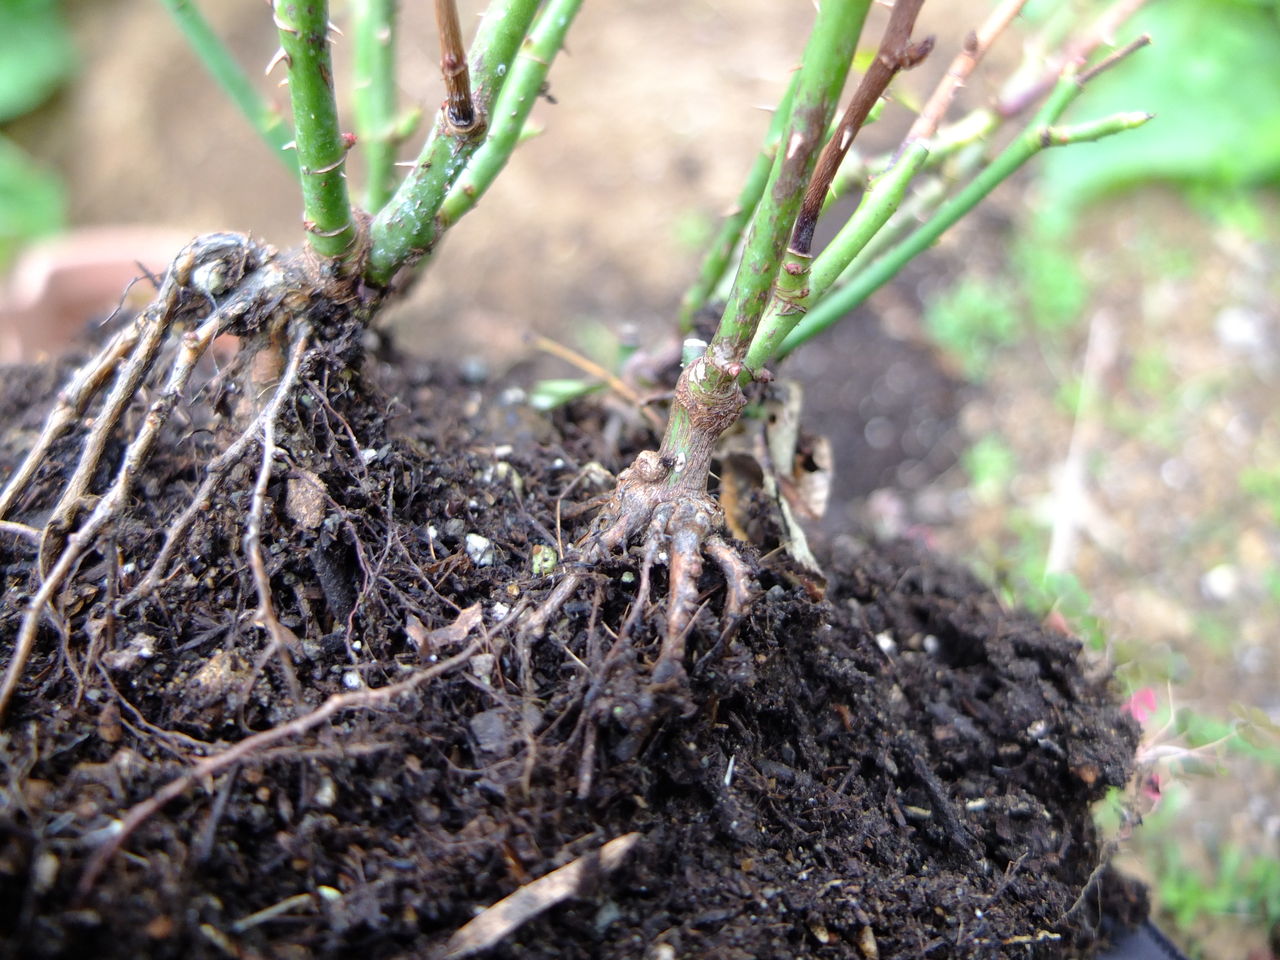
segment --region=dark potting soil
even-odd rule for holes
[[[296,642],[271,650],[245,555],[244,524],[260,454],[253,453],[227,477],[155,594],[121,603],[155,554],[167,523],[192,500],[205,463],[225,446],[211,388],[172,426],[109,543],[86,558],[58,601],[67,637],[46,626],[0,738],[0,955],[16,957],[431,957],[475,953],[510,958],[1054,957],[1092,951],[1109,874],[1089,807],[1129,777],[1138,731],[1074,641],[1009,608],[967,573],[906,543],[875,545],[844,535],[828,550],[825,590],[772,550],[761,562],[758,600],[733,643],[716,650],[722,586],[709,568],[703,583],[708,602],[690,637],[691,710],[654,723],[646,671],[662,634],[660,607],[627,644],[615,640],[636,591],[636,563],[626,557],[597,572],[540,641],[522,641],[511,624],[553,584],[551,552],[583,529],[569,507],[604,492],[598,406],[548,421],[529,412],[511,391],[479,389],[442,370],[370,360],[361,376],[327,375],[320,364],[283,421],[262,536],[275,611]],[[37,429],[58,379],[35,371],[4,375],[0,476],[7,476]],[[0,638],[15,636],[34,585],[32,546],[19,537],[0,537]],[[78,454],[75,434],[56,446],[12,519],[38,526]],[[147,802],[203,759],[206,766],[163,805]],[[472,918],[515,891],[523,892],[459,934]],[[400,696],[360,698],[397,683]]]

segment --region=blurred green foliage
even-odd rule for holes
[[[0,0],[0,124],[8,123],[38,107],[72,74],[77,59],[59,0]],[[60,179],[41,168],[11,140],[0,133],[0,267],[6,263],[24,240],[56,230],[63,222],[65,202]]]
[[[994,502],[1006,494],[1009,486],[1016,475],[1018,467],[1015,453],[1002,438],[994,434],[986,434],[962,453],[962,464],[970,479],[970,486],[973,496],[981,502]]]
[[[1016,301],[1008,287],[973,273],[929,301],[926,306],[924,321],[928,333],[941,348],[958,360],[966,377],[975,381],[984,380],[992,363],[1002,348],[1015,342],[1019,335],[1019,318]]]
[[[1268,509],[1274,521],[1280,525],[1280,470],[1275,467],[1253,467],[1244,471],[1239,478],[1241,488],[1245,494]]]
[[[1137,108],[1157,114],[1155,120],[1135,132],[1077,149],[1048,153],[1042,167],[1042,188],[1049,203],[1073,206],[1119,186],[1156,179],[1175,180],[1198,188],[1280,182],[1280,4],[1275,0],[1163,0],[1148,5],[1124,32],[1124,38],[1147,31],[1155,41],[1091,85],[1087,107],[1090,116]]]
[[[1234,915],[1256,919],[1264,928],[1280,921],[1280,861],[1264,855],[1260,856],[1235,844],[1228,844],[1221,849],[1216,867],[1211,871],[1198,869],[1184,861],[1179,843],[1171,836],[1169,842],[1158,845],[1151,857],[1158,872],[1157,897],[1162,911],[1170,916],[1178,929],[1192,932],[1201,918],[1216,915]]]
[[[1031,322],[1042,331],[1054,333],[1070,329],[1082,315],[1089,295],[1089,287],[1079,264],[1079,257],[1070,242],[1070,234],[1064,223],[1042,215],[1035,218],[1016,240],[1011,253],[1011,263],[1018,278]]]
[[[1058,216],[1044,215],[1032,218],[1014,242],[1011,252],[1011,275],[1003,280],[989,279],[975,273],[967,274],[955,284],[927,301],[924,318],[925,329],[936,343],[959,362],[966,377],[978,383],[985,379],[992,365],[999,362],[1005,348],[1033,333],[1053,345],[1063,333],[1071,330],[1083,315],[1091,291],[1071,244],[1070,227]]]

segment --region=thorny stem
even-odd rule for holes
[[[907,142],[932,139],[959,89],[963,87],[994,42],[1005,30],[1026,4],[1028,0],[1002,0],[978,29],[967,36],[962,50],[953,60],[908,133]]]
[[[695,397],[735,388],[741,369],[727,369],[742,361],[768,301],[785,244],[815,164],[819,143],[825,134],[852,59],[869,5],[869,0],[836,0],[821,4],[798,74],[787,131],[745,242],[741,263],[716,335],[708,351],[711,369],[709,376],[693,378]]]
[[[295,139],[301,171],[305,226],[310,247],[321,257],[342,260],[355,252],[356,235],[345,175],[345,158],[349,147],[340,134],[335,100],[329,42],[328,0],[275,0],[274,12],[287,70],[295,129]]]
[[[995,108],[1002,117],[1016,116],[1054,87],[1058,79],[1066,70],[1081,67],[1100,46],[1110,43],[1118,29],[1141,9],[1148,0],[1116,0],[1097,20],[1093,25],[1066,44],[1063,53],[1050,59],[1045,68],[1037,72],[1031,82],[1026,82],[1025,73],[1015,77],[1001,94]]]
[[[582,4],[582,0],[552,0],[536,22],[511,64],[506,83],[493,106],[490,135],[477,151],[447,195],[436,219],[436,227],[441,232],[451,226],[471,209],[492,184],[516,147],[538,93],[542,89],[552,62],[563,45],[567,32]]]
[[[814,230],[830,185],[847,152],[874,106],[898,72],[912,68],[927,57],[933,46],[933,39],[929,38],[917,44],[911,43],[911,33],[924,0],[896,0],[888,24],[877,54],[859,84],[839,124],[820,155],[802,203],[792,235],[791,246],[797,253],[808,254],[811,250]]]
[[[870,4],[868,0],[828,0],[820,6],[794,85],[790,113],[766,187],[754,213],[738,271],[716,334],[706,352],[687,366],[678,381],[657,463],[663,471],[652,478],[670,492],[704,496],[714,447],[721,433],[735,422],[745,401],[738,380],[751,375],[742,363],[771,293],[776,270],[837,103]]]
[[[949,128],[941,137],[937,136],[938,127],[954,99],[990,48],[1026,4],[1027,0],[1003,0],[977,30],[967,36],[961,51],[957,54],[903,141],[903,146],[884,162],[868,164],[865,160],[852,171],[847,163],[843,165],[828,194],[827,204],[854,188],[869,189],[892,169],[896,169],[903,153],[921,141],[927,141],[928,157],[925,166],[935,168],[959,150],[989,136],[1000,124],[1002,118],[992,109],[985,107],[975,110]],[[869,170],[879,171],[871,184],[867,184]],[[881,242],[883,234],[875,233],[876,242]]]
[[[198,56],[207,70],[248,120],[271,151],[295,177],[299,176],[298,156],[290,149],[290,133],[280,113],[263,98],[247,75],[212,29],[193,0],[161,0],[175,21],[188,43]]]
[[[1104,119],[1065,127],[1055,127],[1056,121],[1083,90],[1078,76],[1071,73],[1061,79],[1033,121],[1012,143],[957,194],[938,208],[932,218],[856,276],[849,284],[836,290],[814,307],[781,344],[778,355],[783,356],[837,321],[892,278],[905,264],[925,250],[995,188],[1038,152],[1049,147],[1090,141],[1142,125],[1152,116],[1144,113],[1118,114]]]
[[[512,86],[506,75],[539,5],[538,0],[495,0],[486,12],[472,46],[471,73],[475,81],[474,108],[483,122],[476,122],[468,133],[454,130],[443,110],[437,117],[433,131],[410,172],[390,200],[375,217],[370,227],[371,245],[365,279],[384,287],[400,267],[413,262],[430,251],[440,234],[436,216],[449,191],[480,146],[482,127],[488,124],[490,140],[506,126],[503,116],[494,116],[493,104],[500,91]],[[520,122],[516,122],[511,147],[519,133]],[[535,87],[525,93],[531,100],[539,89]],[[543,15],[544,19],[553,7],[563,5],[553,3]]]
[[[779,144],[791,112],[791,105],[799,72],[793,74],[785,94],[775,109],[763,146],[750,169],[733,211],[727,216],[704,258],[696,280],[683,297],[678,317],[679,330],[684,335],[694,330],[693,319],[697,312],[706,306],[729,267],[733,253],[742,239],[742,235],[759,203],[773,166]]]
[[[809,282],[813,234],[831,184],[849,149],[873,108],[899,71],[913,67],[926,57],[933,48],[932,37],[913,45],[910,34],[924,0],[897,0],[876,56],[861,80],[838,126],[822,151],[804,197],[768,308],[755,333],[746,360],[748,369],[759,369],[776,353],[777,346],[801,318],[811,302],[820,295]]]
[[[807,289],[803,299],[792,303],[795,309],[786,328],[778,332],[771,323],[757,334],[747,358],[748,366],[754,368],[772,361],[779,345],[812,303],[817,303],[849,265],[880,232],[899,207],[912,181],[932,155],[946,152],[947,145],[934,142],[937,127],[957,92],[971,74],[992,44],[1025,4],[1026,0],[1005,0],[966,41],[888,166],[871,183],[854,214],[812,264],[807,277]],[[882,50],[888,47],[888,32]]]
[[[398,0],[354,0],[352,7],[354,43],[353,48],[353,114],[359,143],[367,163],[364,205],[366,210],[377,213],[393,193],[395,152],[399,140],[396,129],[396,23]]]
[[[811,302],[816,302],[829,287],[845,278],[852,280],[917,225],[928,220],[946,198],[947,182],[960,180],[980,167],[982,157],[977,148],[1015,114],[1010,102],[977,109],[938,133],[937,129],[951,100],[997,38],[1025,4],[1025,0],[1005,0],[967,41],[914,124],[902,146],[867,188],[868,194],[856,212],[814,262],[809,279]],[[954,171],[915,187],[912,203],[900,208],[908,187],[914,185],[916,172],[936,168],[961,153]],[[1031,55],[1037,76],[1043,71],[1040,56]],[[1010,83],[1008,90],[1021,90],[1025,84]],[[1079,40],[1073,46],[1078,49],[1093,49]],[[1019,109],[1030,104],[1030,99],[1019,98]],[[1121,3],[1110,12],[1122,7],[1131,8],[1133,4]],[[1107,21],[1116,26],[1113,16]]]
[[[472,99],[468,67],[455,0],[436,0],[435,10],[441,53],[441,70],[447,98],[444,111],[449,122],[460,132],[468,132],[478,122]]]

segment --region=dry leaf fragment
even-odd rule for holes
[[[465,642],[471,631],[482,623],[483,615],[481,605],[477,603],[461,611],[453,622],[442,627],[428,631],[421,631],[421,624],[418,622],[418,630],[413,630],[410,623],[408,632],[410,639],[416,644],[421,659],[425,661],[451,649],[461,646]]]

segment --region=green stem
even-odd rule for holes
[[[471,75],[476,85],[473,100],[481,121],[465,132],[455,131],[442,110],[437,116],[433,130],[410,173],[371,223],[371,246],[365,278],[378,285],[386,285],[398,269],[428,253],[440,235],[436,217],[451,187],[481,144],[485,123],[490,124],[490,137],[507,126],[508,119],[491,108],[510,82],[506,76],[539,6],[537,0],[504,0],[492,4],[487,10],[471,48]],[[550,4],[540,20],[545,20],[554,8],[563,7],[566,0]],[[537,86],[525,94],[531,100],[537,95]]]
[[[492,109],[493,120],[488,138],[477,151],[447,195],[436,218],[436,228],[442,233],[471,210],[491,185],[518,145],[529,114],[555,57],[562,46],[568,30],[582,4],[582,0],[553,0],[539,19],[513,61],[504,87]]]
[[[741,365],[769,299],[786,244],[852,60],[870,0],[828,0],[821,5],[797,76],[790,118],[763,195],[755,211],[730,296],[715,337],[707,351],[713,374],[693,380],[694,394],[705,396],[735,388]]]
[[[395,64],[397,0],[353,0],[352,7],[354,42],[353,116],[360,146],[367,164],[364,206],[370,213],[380,210],[391,196],[394,186],[394,161],[398,144]]]
[[[749,369],[756,370],[768,364],[779,352],[779,347],[795,327],[801,324],[811,304],[818,303],[843,270],[887,222],[900,205],[912,180],[929,156],[928,144],[917,141],[906,145],[890,167],[877,177],[866,192],[854,214],[807,270],[807,284],[788,297],[783,273],[779,275],[778,292],[754,337],[745,362]]]
[[[854,214],[817,258],[810,273],[810,297],[815,302],[821,298],[845,269],[899,208],[911,182],[930,156],[930,145],[926,142],[915,141],[905,145],[890,167],[884,171],[873,181]]]
[[[933,49],[934,39],[929,37],[919,43],[912,44],[911,36],[917,16],[925,0],[895,0],[887,27],[877,53],[858,84],[841,120],[825,144],[805,193],[792,233],[789,249],[798,252],[803,260],[812,252],[812,243],[818,219],[832,182],[850,147],[891,81],[900,71],[910,69],[925,59]]]
[[[902,267],[929,247],[994,189],[1040,151],[1048,147],[1088,141],[1136,127],[1151,117],[1147,114],[1122,114],[1099,121],[1067,127],[1053,125],[1083,89],[1075,75],[1069,75],[1060,81],[1032,123],[998,156],[955,196],[940,206],[932,218],[856,276],[849,284],[834,291],[815,306],[781,343],[776,356],[783,356],[832,325],[896,275]]]
[[[304,218],[310,246],[319,256],[342,260],[354,252],[356,233],[346,184],[345,157],[348,147],[340,135],[334,92],[328,33],[328,4],[323,0],[274,0],[275,19],[288,68],[289,87],[295,126],[295,139],[302,178]]]
[[[785,94],[775,110],[762,150],[757,156],[749,172],[733,212],[726,218],[703,261],[697,279],[683,297],[678,318],[679,328],[682,334],[692,333],[694,326],[693,317],[706,306],[727,271],[733,254],[741,240],[743,232],[759,204],[775,160],[778,146],[791,113],[791,105],[799,72],[793,74]]]
[[[918,172],[935,171],[935,175],[923,181],[912,181],[912,199],[891,213],[889,220],[856,251],[838,278],[825,284],[827,289],[844,280],[850,280],[915,227],[931,218],[938,207],[946,200],[949,189],[981,167],[984,157],[983,146],[1004,121],[996,112],[983,109],[974,112],[940,132],[930,140],[928,156]],[[876,163],[875,168],[883,169],[888,165]],[[943,171],[944,164],[950,165]]]
[[[191,47],[199,57],[206,69],[240,110],[275,156],[298,178],[299,172],[298,156],[290,149],[291,134],[279,112],[263,98],[192,0],[160,0],[173,18]]]
[[[932,37],[914,45],[910,38],[923,0],[896,0],[876,56],[859,83],[836,130],[825,145],[809,183],[774,288],[774,294],[745,356],[748,371],[762,368],[789,331],[794,328],[821,293],[810,278],[816,266],[812,252],[813,236],[831,185],[854,140],[895,75],[925,59],[933,47]],[[858,208],[862,220],[846,240],[846,246],[865,243],[891,215],[890,205],[897,207],[909,181],[929,154],[925,144],[908,144],[903,146],[900,175],[882,177],[886,185],[876,198],[867,193]],[[827,278],[823,273],[824,289],[839,272]]]

